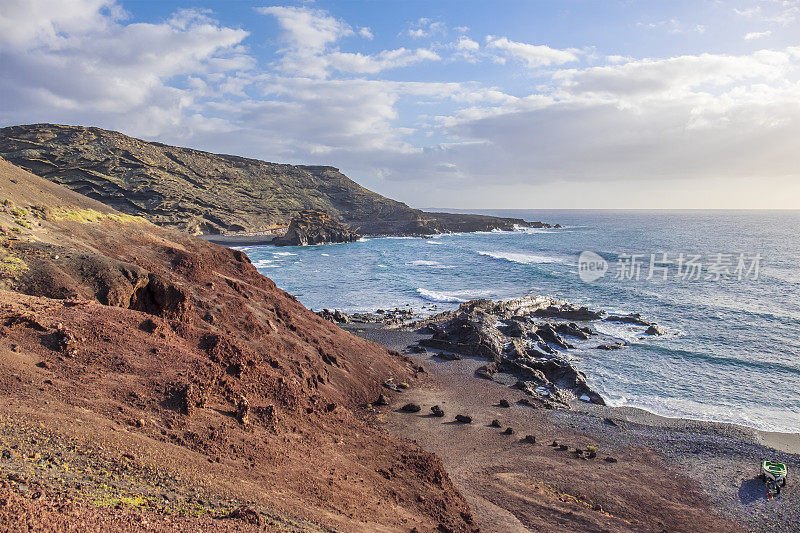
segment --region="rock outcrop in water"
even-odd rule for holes
[[[515,374],[520,380],[517,387],[536,397],[546,406],[566,405],[572,397],[602,405],[606,402],[588,386],[585,375],[575,368],[561,352],[575,348],[564,336],[585,340],[596,334],[591,328],[560,320],[565,317],[570,319],[595,320],[603,314],[543,297],[526,297],[520,299],[504,301],[476,300],[463,303],[457,311],[449,311],[421,321],[416,324],[423,331],[432,333],[432,338],[419,340],[420,345],[465,356],[486,359],[491,362],[477,369],[476,375],[491,380],[498,371]]]
[[[664,329],[642,318],[640,314],[612,315],[541,296],[528,296],[517,299],[497,301],[481,299],[464,302],[456,311],[447,311],[415,322],[411,325],[420,333],[430,333],[432,337],[419,340],[419,345],[444,352],[435,355],[446,359],[464,356],[489,360],[474,372],[477,377],[493,379],[498,372],[512,373],[519,378],[517,387],[537,398],[548,407],[568,405],[569,400],[576,398],[588,402],[605,405],[603,398],[588,386],[585,374],[576,368],[564,354],[575,347],[574,342],[588,341],[595,337],[603,338],[603,344],[583,345],[584,349],[614,350],[626,348],[628,342],[611,336],[599,334],[587,324],[593,321],[604,320],[646,328],[641,331],[642,335],[656,336],[666,334]]]
[[[293,219],[284,235],[273,240],[273,244],[280,246],[302,246],[329,243],[344,243],[357,241],[361,236],[343,224],[332,219],[327,212],[320,210],[309,210],[298,213]]]
[[[540,222],[529,223],[522,220],[469,214],[427,213],[372,192],[354,182],[334,167],[279,164],[236,156],[216,154],[135,139],[117,132],[94,128],[45,124],[0,128],[0,156],[26,170],[99,201],[123,213],[144,217],[155,224],[203,235],[250,234],[267,242],[284,231],[298,212],[306,210],[323,210],[334,220],[347,225],[356,233],[371,235],[423,235],[447,232],[489,231],[495,229],[511,230],[517,226],[552,227]]]

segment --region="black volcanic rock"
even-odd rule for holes
[[[306,210],[297,214],[292,220],[286,234],[273,240],[274,244],[280,246],[302,246],[329,243],[336,243],[353,242],[362,237],[343,224],[332,219],[324,210]]]

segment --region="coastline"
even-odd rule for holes
[[[429,353],[408,355],[427,370],[428,375],[414,388],[397,395],[376,416],[392,434],[413,440],[442,459],[447,471],[469,503],[480,526],[486,531],[525,531],[561,527],[622,531],[658,530],[658,524],[670,524],[670,531],[717,531],[758,530],[768,524],[772,530],[783,531],[800,516],[796,483],[790,482],[780,500],[766,501],[763,484],[756,477],[761,458],[777,458],[789,464],[790,471],[800,468],[800,435],[762,431],[732,424],[663,417],[638,408],[594,405],[576,401],[567,409],[543,409],[515,403],[527,397],[522,391],[510,387],[508,382],[475,378],[474,372],[484,361],[472,357],[448,362]],[[425,336],[419,333],[378,324],[346,324],[343,328],[353,333],[401,352]],[[589,462],[549,446],[553,439],[573,447],[597,445],[599,458]],[[510,438],[488,424],[495,418],[504,426],[514,426],[515,434]],[[408,401],[420,404],[422,411],[413,415],[397,410]],[[464,412],[475,420],[470,425],[451,422],[455,414]],[[432,404],[442,405],[446,414],[442,420],[428,415]],[[536,434],[537,444],[529,445],[519,442],[527,434]],[[503,397],[512,403],[510,409],[499,408],[496,402]],[[618,459],[618,463],[606,463],[604,457]]]
[[[273,245],[273,240],[277,237],[274,235],[226,235],[210,235],[198,235],[199,238],[212,243],[227,247],[252,246],[258,246]]]

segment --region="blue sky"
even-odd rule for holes
[[[800,0],[617,2],[324,1],[304,2],[73,0],[0,0],[0,125],[47,122],[101,126],[151,140],[281,162],[334,165],[369,188],[416,206],[479,208],[800,208],[797,138],[800,134]]]

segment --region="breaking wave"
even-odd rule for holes
[[[560,263],[564,261],[555,257],[531,254],[508,252],[477,251],[478,254],[515,263],[526,264]]]
[[[447,293],[432,291],[422,288],[417,288],[417,292],[420,296],[422,298],[429,301],[439,303],[461,303],[467,301],[463,299]]]

